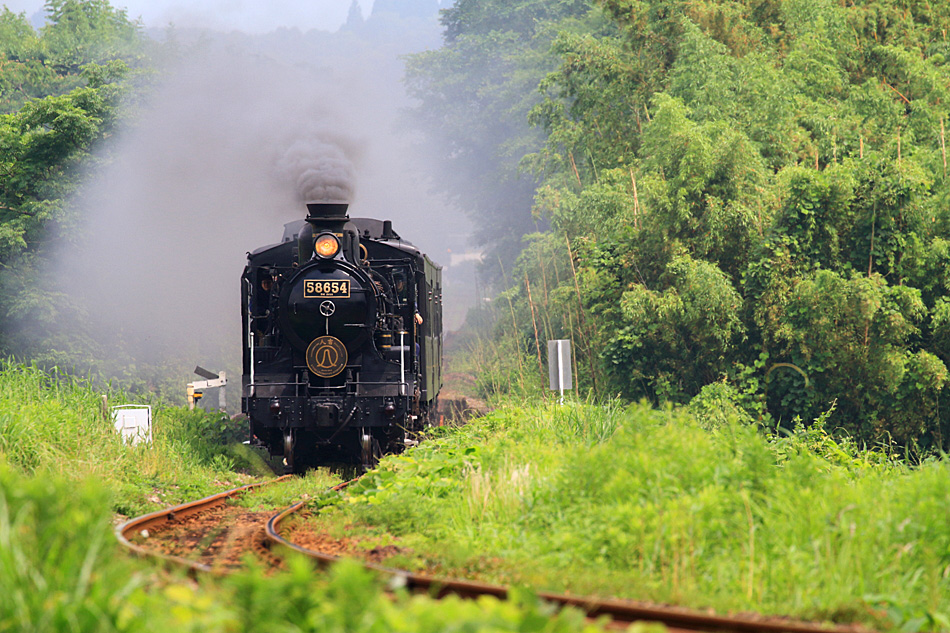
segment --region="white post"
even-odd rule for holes
[[[559,404],[563,405],[564,399],[564,364],[561,362],[558,363],[558,369],[559,373],[558,380],[560,391]],[[563,340],[557,340],[557,353],[559,361],[562,357],[562,346],[564,342]]]
[[[564,390],[572,388],[571,357],[570,340],[549,340],[548,345],[549,377],[550,387],[551,390],[559,391],[559,403],[563,404]]]

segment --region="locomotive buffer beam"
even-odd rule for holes
[[[337,437],[349,424],[358,410],[358,406],[354,406],[343,422],[330,437],[319,443],[322,445],[331,445]]]

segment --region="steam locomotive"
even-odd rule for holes
[[[272,455],[282,456],[287,472],[301,472],[316,465],[345,462],[371,467],[383,453],[400,451],[434,414],[441,385],[442,331],[441,268],[395,232],[390,221],[349,217],[346,203],[309,203],[307,219],[286,224],[281,242],[249,252],[242,280],[243,352],[242,409],[249,419],[252,441],[267,448]]]

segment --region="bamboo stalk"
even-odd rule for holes
[[[548,293],[546,277],[546,272],[543,259],[539,250],[537,254],[539,263],[539,267],[541,272],[542,278],[542,286],[544,299],[546,308],[549,304]]]
[[[640,207],[638,197],[638,190],[636,180],[632,168],[629,171],[631,179],[634,199],[634,226],[638,231],[640,228]]]
[[[892,90],[901,97],[904,102],[909,105],[911,104],[910,100],[899,91],[888,83],[886,80],[882,79],[884,85]]]
[[[547,339],[553,339],[553,328],[550,317],[550,301],[548,291],[548,287],[546,275],[546,268],[544,264],[544,259],[539,249],[537,254],[542,278],[542,285],[544,301],[544,312],[542,315],[542,324],[544,328]]]
[[[523,378],[524,372],[523,361],[520,340],[518,333],[517,323],[510,295],[506,293],[513,324],[513,334],[515,341],[518,358],[519,370],[519,382],[523,393],[524,390]],[[507,286],[507,276],[502,262],[499,256],[499,264]]]
[[[902,142],[901,131],[902,130],[898,129],[898,134],[897,138],[898,144],[897,148],[898,150],[898,158],[897,158],[899,167],[901,164],[901,148]]]
[[[863,135],[859,137],[859,158],[863,159],[864,155],[864,146]]]
[[[593,361],[592,347],[590,343],[590,339],[584,331],[586,325],[586,318],[582,300],[579,288],[579,284],[576,271],[573,260],[573,254],[569,238],[565,236],[572,273],[579,309],[579,315],[581,326],[578,331],[584,333],[587,340],[588,358],[588,362],[590,366],[592,384],[595,391],[597,390],[597,376]]]
[[[525,276],[525,282],[527,291],[527,295],[531,312],[534,331],[534,335],[536,343],[536,348],[539,370],[543,375],[543,366],[540,348],[540,340],[538,332],[537,322],[535,312],[535,308],[531,292],[529,279],[526,271]]]
[[[947,160],[945,138],[945,129],[944,120],[941,116],[941,145],[943,164],[943,174],[945,179],[947,175]]]
[[[572,152],[569,150],[569,158],[572,169],[578,183],[578,187],[583,187],[582,183],[577,166]]]
[[[577,369],[577,365],[578,347],[574,335],[574,330],[573,321],[570,310],[567,310],[567,316],[570,336],[573,353],[571,355],[574,383],[576,385],[578,385],[579,375]],[[577,391],[578,395],[580,392],[579,387]]]
[[[599,178],[595,162],[592,153],[588,146],[587,151],[588,157],[590,161],[595,183],[599,183]]]

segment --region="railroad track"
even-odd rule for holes
[[[602,600],[594,598],[544,592],[537,592],[540,598],[561,608],[570,607],[578,609],[592,619],[607,616],[611,621],[611,628],[624,628],[635,622],[659,622],[672,631],[730,631],[736,633],[845,633],[868,632],[860,627],[829,627],[781,618],[754,616],[728,617],[674,607],[663,607],[618,600]],[[210,561],[145,546],[154,533],[185,525],[194,517],[207,515],[226,507],[229,501],[259,487],[287,480],[289,475],[271,481],[239,487],[206,498],[145,515],[128,521],[115,529],[118,540],[136,554],[155,558],[199,572],[223,574],[238,566],[240,558],[215,558],[218,554],[210,553]],[[364,562],[366,568],[390,580],[390,585],[441,598],[450,595],[473,599],[482,596],[492,596],[504,600],[510,595],[507,587],[497,585],[429,576]],[[287,548],[313,559],[322,566],[332,565],[339,557],[303,547],[290,541],[280,534],[280,525],[287,519],[306,507],[307,501],[302,501],[266,518],[254,516],[250,549],[263,559],[276,565],[280,561],[271,550],[275,545]],[[209,550],[216,550],[215,543],[227,542],[232,535],[222,533],[204,538]],[[341,490],[352,482],[345,482],[329,489]]]
[[[256,489],[292,479],[291,474],[268,481],[242,486],[197,500],[134,518],[118,526],[114,532],[120,543],[137,555],[184,567],[194,572],[223,574],[240,565],[240,560],[246,551],[253,551],[265,560],[276,562],[268,552],[262,529],[271,513],[257,513],[247,510],[229,510],[228,502]],[[173,548],[168,545],[176,539],[184,545]]]

